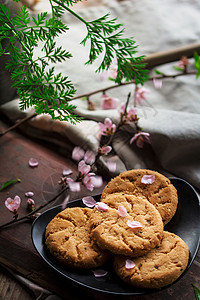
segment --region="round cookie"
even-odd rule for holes
[[[105,211],[98,210],[96,206],[94,209],[90,219],[91,229],[91,238],[103,249],[107,249],[116,254],[121,254],[133,257],[142,255],[159,244],[163,233],[163,223],[160,215],[156,208],[145,198],[133,195],[122,195],[121,193],[109,195],[103,200],[103,204],[107,205],[108,209]],[[142,227],[132,228],[130,226],[134,220],[142,225]],[[120,216],[118,209],[125,208],[128,213],[124,216]]]
[[[116,255],[114,258],[114,268],[119,277],[125,282],[135,287],[151,289],[163,287],[172,283],[179,278],[187,266],[189,257],[189,252],[188,248],[186,244],[181,238],[174,234],[164,231],[162,243],[160,245],[143,256],[135,258],[133,261],[135,265],[134,267],[129,269],[126,267],[127,257]]]
[[[142,195],[146,197],[158,210],[162,218],[164,224],[167,224],[175,214],[177,208],[178,200],[177,192],[175,188],[171,183],[170,180],[163,175],[155,171],[143,169],[135,169],[127,171],[120,174],[111,180],[106,186],[103,191],[102,195],[101,200],[104,200],[107,195],[121,192],[127,194]],[[155,176],[154,182],[150,184],[146,184],[141,181],[144,175],[151,175]]]
[[[74,208],[67,208],[63,211],[56,215],[52,220],[47,226],[45,234],[45,242],[47,247],[52,255],[56,257],[59,261],[71,267],[86,269],[97,267],[105,263],[110,256],[110,252],[101,250],[91,239],[89,229],[89,225],[88,221],[93,210],[88,208],[72,207]]]

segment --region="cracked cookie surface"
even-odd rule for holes
[[[149,252],[143,256],[134,259],[135,266],[133,268],[129,269],[126,268],[126,263],[127,257],[125,257],[117,254],[114,258],[114,268],[119,277],[125,282],[135,287],[152,289],[156,288],[160,288],[170,284],[180,277],[180,276],[186,268],[188,263],[189,256],[189,252],[188,247],[184,241],[179,237],[175,234],[164,231],[163,236],[162,242],[159,247],[157,247]]]
[[[47,247],[52,255],[56,257],[59,261],[69,266],[77,268],[85,269],[97,267],[103,264],[110,257],[110,253],[106,251],[101,250],[94,242],[90,237],[89,226],[88,220],[89,220],[92,210],[93,209],[85,208],[76,207],[72,208],[67,208],[55,216],[52,220],[47,226],[45,234],[45,242]]]
[[[177,192],[175,188],[171,183],[169,179],[163,175],[155,171],[143,169],[135,169],[127,171],[120,174],[111,180],[106,186],[103,191],[101,199],[103,201],[107,195],[121,192],[122,193],[127,194],[142,195],[146,197],[158,210],[162,218],[164,224],[167,224],[175,214],[177,208],[178,200]],[[145,184],[140,181],[144,175],[154,175],[156,180],[151,184]]]
[[[115,193],[107,196],[102,202],[108,205],[108,211],[99,211],[96,207],[94,208],[90,218],[91,230],[91,236],[102,249],[107,249],[116,254],[121,254],[133,257],[142,255],[159,244],[163,233],[163,223],[160,215],[158,211],[146,198],[133,195],[123,195],[120,193]],[[130,228],[127,222],[134,222],[139,222],[142,226],[138,228]],[[123,207],[127,212],[125,216],[120,216],[118,211],[119,207]]]

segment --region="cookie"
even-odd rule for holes
[[[188,263],[189,256],[189,252],[188,248],[186,244],[181,238],[174,234],[164,231],[162,242],[160,245],[143,256],[136,258],[133,260],[127,260],[127,257],[116,255],[114,258],[114,268],[119,277],[125,282],[135,287],[141,288],[154,289],[160,288],[170,284],[177,280],[186,268]],[[127,268],[130,266],[130,269]]]
[[[62,263],[74,268],[87,269],[96,267],[100,266],[106,262],[110,255],[107,251],[102,251],[91,239],[89,229],[89,225],[88,221],[91,215],[92,209],[86,208],[75,207],[71,208],[67,208],[63,211],[56,215],[52,220],[47,226],[45,234],[45,242],[47,247],[52,255]]]
[[[121,192],[127,194],[142,195],[146,197],[158,210],[163,220],[164,224],[167,224],[175,214],[177,208],[178,200],[177,192],[175,188],[171,183],[170,180],[163,175],[155,171],[143,169],[135,169],[126,171],[111,180],[104,189],[102,195],[101,200],[104,200],[107,195]],[[144,175],[149,175],[155,178],[154,179],[153,183],[143,183],[142,179]]]
[[[100,204],[107,205],[107,210],[98,210],[97,206],[94,208],[90,218],[91,230],[91,237],[102,249],[106,249],[116,254],[121,254],[133,257],[142,255],[159,244],[163,233],[163,223],[160,215],[158,211],[146,198],[133,195],[123,195],[120,193],[116,193],[107,196]]]

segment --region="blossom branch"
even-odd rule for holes
[[[105,88],[102,88],[91,92],[78,95],[72,98],[72,100],[74,100],[82,98],[87,97],[87,98],[99,93],[104,93],[109,90],[124,86],[132,84],[136,83],[135,82],[135,80],[130,80],[132,81],[122,83],[122,82],[118,84],[111,85]],[[147,79],[147,81],[153,81],[154,79],[158,79],[162,80],[163,79],[170,78],[174,79],[177,77],[188,75],[196,75],[197,71],[187,71],[187,72],[172,74],[164,74],[157,76],[152,76]]]

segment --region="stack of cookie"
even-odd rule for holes
[[[173,282],[180,276],[187,266],[189,255],[188,247],[182,239],[174,234],[164,231],[164,225],[168,223],[174,215],[176,211],[178,200],[176,189],[166,177],[154,171],[141,169],[142,170],[132,170],[124,172],[110,181],[102,193],[101,202],[97,203],[93,209],[76,207],[77,208],[67,208],[56,216],[48,225],[46,229],[46,244],[51,253],[61,262],[71,267],[82,268],[93,268],[101,266],[112,256],[114,264],[114,269],[121,279],[131,285],[143,288],[160,288]]]

